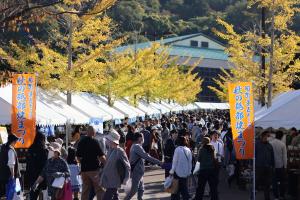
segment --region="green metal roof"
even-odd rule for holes
[[[183,46],[176,45],[172,45],[174,42],[190,38],[197,36],[202,35],[201,33],[196,33],[198,34],[192,34],[188,35],[169,38],[161,40],[153,41],[155,42],[159,42],[160,44],[169,46],[170,50],[170,52],[169,52],[171,56],[186,56],[195,58],[210,59],[223,60],[227,61],[228,60],[228,56],[225,52],[224,50],[211,49],[207,48],[202,48]],[[144,43],[140,43],[129,45],[123,46],[116,48],[117,53],[118,52],[123,52],[121,51],[131,50],[133,51],[146,48],[149,48],[153,42],[142,42]]]
[[[211,49],[201,48],[197,48],[182,46],[172,45],[174,46],[170,46],[170,55],[173,56],[184,56],[196,58],[210,59],[223,60],[227,61],[228,60],[228,56],[224,51],[224,50]]]

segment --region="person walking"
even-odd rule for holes
[[[283,132],[281,131],[277,131],[276,134],[275,139],[271,140],[270,143],[273,146],[275,165],[275,169],[273,179],[273,193],[275,198],[278,199],[284,199],[285,197],[285,171],[287,167],[287,150],[286,146],[281,140],[283,136]]]
[[[293,147],[293,144],[291,143],[295,143],[294,137],[295,139],[298,135],[298,131],[294,126],[292,129],[291,127],[289,134],[287,134],[286,139],[286,145],[288,146],[292,145]],[[293,141],[294,139],[294,142]]]
[[[1,145],[0,156],[0,197],[5,196],[6,188],[6,187],[8,183],[11,179],[15,179],[20,177],[19,164],[17,154],[14,148],[15,145],[18,140],[18,137],[13,134],[9,134],[8,136],[7,143]]]
[[[152,128],[150,144],[150,153],[149,151],[150,156],[154,157],[155,158],[160,160],[159,151],[160,142],[159,139],[158,132],[157,132],[158,130],[156,126],[153,126]]]
[[[41,173],[43,169],[46,164],[48,157],[48,150],[46,147],[46,140],[45,135],[40,132],[37,132],[33,144],[29,147],[26,159],[26,170],[25,174],[28,178],[30,187],[32,187],[37,179]],[[31,190],[30,193],[30,200],[34,200],[38,199],[38,197],[41,191],[47,189],[47,185],[45,179],[39,186],[36,191]]]
[[[67,161],[70,171],[71,184],[72,188],[73,196],[74,197],[73,200],[79,200],[79,194],[81,190],[81,182],[80,169],[79,164],[76,158],[76,149],[72,147],[69,147],[68,150],[68,154]]]
[[[188,200],[189,196],[187,184],[187,177],[191,175],[192,167],[192,154],[191,150],[187,147],[187,141],[186,137],[182,136],[179,136],[177,140],[177,144],[178,146],[175,150],[172,163],[172,168],[169,173],[176,179],[178,179],[179,183],[178,190],[176,194],[172,194],[171,196],[171,200],[178,200],[180,199],[180,195],[182,196],[183,200]]]
[[[143,134],[139,133],[136,133],[134,139],[134,143],[131,148],[130,153],[131,175],[132,181],[132,185],[131,189],[128,194],[127,193],[124,199],[125,200],[130,200],[138,191],[137,199],[139,200],[143,200],[144,186],[143,178],[145,170],[144,161],[145,160],[146,160],[154,164],[160,165],[161,166],[162,165],[161,161],[158,160],[152,157],[147,153],[143,149],[142,145],[144,141]]]
[[[61,156],[61,145],[55,142],[53,142],[50,147],[54,153],[52,158],[48,159],[45,166],[42,171],[40,175],[37,179],[32,187],[33,191],[36,191],[40,184],[46,179],[48,191],[48,196],[49,196],[51,200],[53,199],[53,200],[57,199],[57,195],[58,189],[53,187],[52,184],[55,179],[61,177],[66,177],[64,178],[70,177],[70,171],[68,166],[65,160]]]
[[[200,162],[200,169],[198,175],[198,186],[196,191],[196,195],[194,199],[195,200],[202,200],[203,198],[205,187],[207,182],[208,182],[210,189],[211,200],[217,200],[218,198],[217,185],[217,174],[215,173],[216,169],[216,157],[214,148],[210,143],[210,138],[206,137],[205,136],[202,140],[201,146],[198,155],[197,161]]]
[[[130,158],[130,150],[133,143],[133,142],[135,135],[135,130],[133,126],[129,125],[127,127],[128,131],[126,137],[125,150],[128,158]]]
[[[143,148],[147,154],[148,153],[150,152],[151,144],[151,132],[149,131],[144,127],[141,128],[144,129],[140,132],[142,133],[144,138]]]
[[[106,159],[104,154],[101,149],[99,143],[95,138],[95,131],[93,127],[89,125],[87,132],[87,137],[80,140],[76,154],[77,157],[81,165],[82,187],[82,192],[81,199],[89,199],[89,195],[92,189],[94,189],[98,200],[102,200],[102,196],[104,192],[100,184],[100,163],[105,164]]]
[[[107,160],[103,170],[102,175],[100,179],[101,184],[105,189],[106,187],[106,192],[104,193],[103,200],[117,200],[119,199],[118,194],[118,188],[120,188],[121,184],[126,184],[130,177],[130,164],[125,151],[120,147],[119,146],[120,134],[119,136],[118,132],[113,129],[112,129],[108,135],[106,137],[106,141],[107,145],[109,148],[107,156]]]
[[[196,121],[191,131],[191,139],[195,145],[193,147],[194,150],[194,147],[198,147],[202,139],[201,129],[202,127],[199,121]]]
[[[67,160],[67,155],[68,157],[67,153],[67,150],[65,149],[63,139],[59,138],[56,138],[55,141],[57,143],[61,146],[61,157],[66,160]]]
[[[256,143],[255,149],[256,169],[256,181],[257,181],[256,185],[260,185],[263,187],[264,195],[264,199],[266,200],[270,200],[270,188],[272,180],[272,172],[274,168],[275,163],[274,160],[274,153],[272,145],[268,142],[268,139],[270,135],[270,131],[263,131],[261,135],[259,140]]]
[[[178,133],[176,129],[174,129],[170,132],[170,136],[166,143],[164,147],[164,157],[165,173],[165,177],[168,177],[169,175],[169,171],[171,170],[172,162],[174,154],[176,147],[176,142],[178,135]]]
[[[162,140],[162,144],[164,147],[166,143],[169,138],[170,132],[170,131],[165,122],[164,122],[160,125],[162,125],[162,130],[161,134]]]
[[[217,179],[217,186],[219,183],[219,177],[220,169],[222,168],[224,156],[224,147],[223,143],[220,142],[219,137],[219,132],[217,130],[213,130],[211,134],[211,144],[214,148],[216,156],[216,169],[215,171]]]

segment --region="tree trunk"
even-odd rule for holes
[[[72,68],[72,41],[73,27],[73,23],[71,17],[69,19],[69,26],[68,45],[67,52],[68,50],[68,65],[67,70],[71,70]],[[70,134],[71,136],[71,126],[68,119],[66,126],[66,146],[68,149],[69,140]],[[72,104],[72,96],[70,91],[67,91],[67,103],[70,107]]]
[[[268,90],[267,107],[271,107],[272,105],[272,101],[273,85],[272,78],[273,80],[274,63],[274,44],[275,36],[274,31],[275,15],[274,11],[272,11],[271,28],[271,39],[270,56],[270,66],[268,78]],[[274,0],[273,0],[273,4],[274,4]]]
[[[112,96],[110,92],[108,94],[108,98],[107,96],[108,100],[108,104],[111,108],[113,105]]]
[[[264,6],[261,11],[261,35],[263,39],[265,38],[266,28],[266,19],[265,17],[266,13],[266,9]],[[265,78],[265,74],[266,66],[265,55],[266,51],[264,47],[262,47],[261,50],[261,75],[264,80]],[[265,106],[266,101],[265,99],[266,89],[265,85],[262,85],[261,87],[259,103],[262,105],[260,106]]]
[[[67,69],[70,70],[72,69],[72,41],[73,27],[73,23],[71,17],[69,19],[69,28],[68,26],[69,30],[68,43],[68,49],[67,47],[68,55],[68,65]],[[69,91],[67,91],[67,104],[71,106],[72,103],[71,98],[71,92]]]
[[[137,95],[135,93],[134,98],[134,106],[137,107]]]

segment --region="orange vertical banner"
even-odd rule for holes
[[[254,155],[254,115],[253,92],[253,87],[251,82],[239,82],[235,83],[229,83],[228,86],[229,97],[230,111],[231,124],[236,154],[236,159],[253,159]]]
[[[12,131],[19,139],[16,145],[16,148],[28,148],[33,143],[36,133],[36,78],[34,74],[14,74],[12,81],[12,117],[11,115],[12,121]]]

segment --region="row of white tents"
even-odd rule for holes
[[[126,99],[115,101],[113,107],[109,107],[107,98],[103,96],[99,96],[88,93],[78,93],[72,95],[72,106],[67,105],[66,99],[66,95],[62,93],[52,93],[37,87],[36,121],[38,125],[63,125],[68,122],[72,124],[88,124],[91,118],[101,118],[105,121],[114,120],[117,124],[126,117],[134,121],[137,117],[153,116],[157,117],[162,114],[173,112],[177,112],[202,109],[209,110],[209,109],[216,110],[229,109],[228,103],[219,103],[197,102],[184,106],[182,106],[176,103],[170,103],[165,101],[147,103],[141,100],[136,107],[132,106]],[[255,126],[266,128],[270,127],[275,128],[287,128],[295,127],[300,130],[300,90],[296,90],[280,94],[274,99],[271,107],[267,108],[263,107],[256,110],[255,115]],[[0,125],[11,124],[12,92],[12,85],[8,85],[5,87],[0,88]]]
[[[127,116],[130,120],[134,120],[139,117],[143,118],[147,115],[153,117],[172,112],[177,112],[204,109],[229,109],[229,105],[226,103],[207,103],[197,102],[184,106],[182,106],[176,103],[171,103],[164,101],[147,103],[141,100],[136,107],[133,106],[125,99],[115,101],[112,107],[108,106],[108,101],[106,97],[87,93],[80,93],[72,94],[72,106],[67,105],[66,95],[62,93],[55,93],[44,90],[38,87],[37,89],[36,110],[36,121],[37,125],[45,126],[52,125],[63,125],[67,123],[74,124],[88,124],[92,118],[101,118],[105,121],[113,120],[118,123]],[[12,85],[7,85],[7,86],[0,88],[0,124],[4,125],[7,124],[11,124],[12,92]]]

